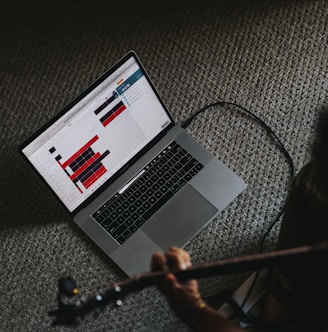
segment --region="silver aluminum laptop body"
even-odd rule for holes
[[[212,220],[246,188],[244,181],[175,123],[160,98],[134,51],[130,51],[100,78],[19,147],[19,151],[57,196],[71,215],[74,221],[128,276],[149,270],[151,257],[155,251],[164,251],[173,245],[183,247]],[[113,195],[121,195],[132,186],[143,173],[146,165],[173,141],[176,142],[202,164],[203,168],[178,192],[169,200],[123,243],[118,242],[92,215]]]

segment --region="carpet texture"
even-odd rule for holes
[[[326,0],[287,1],[283,0],[167,0],[163,1],[55,0],[5,0],[0,2],[0,110],[1,114],[0,203],[0,331],[69,331],[74,329],[61,326],[52,327],[48,311],[56,307],[57,279],[66,272],[78,281],[82,294],[89,295],[97,289],[125,279],[125,275],[73,223],[63,208],[17,153],[17,146],[130,49],[137,52],[159,92],[176,121],[180,123],[204,106],[220,100],[236,103],[251,111],[271,127],[291,155],[297,171],[308,160],[315,123],[319,110],[327,104],[328,4]],[[262,238],[281,209],[290,186],[290,167],[284,155],[267,131],[238,107],[225,105],[212,107],[197,117],[186,130],[241,176],[248,185],[247,190],[186,246],[195,264],[258,252]],[[187,331],[186,327],[177,320],[156,288],[148,288],[125,297],[121,307],[110,305],[96,318],[89,314],[74,331]],[[245,279],[246,273],[200,279],[202,295],[207,296],[226,289],[234,289]],[[266,238],[264,251],[274,249],[279,229],[279,219]]]

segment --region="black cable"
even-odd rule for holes
[[[216,106],[222,107],[226,105],[233,106],[242,111],[248,115],[254,120],[260,124],[270,135],[277,144],[289,164],[290,170],[291,184],[293,180],[295,175],[295,169],[293,161],[290,155],[285,147],[281,141],[271,128],[262,120],[257,116],[253,113],[244,107],[234,102],[222,101],[217,101],[206,106],[199,110],[184,121],[181,125],[182,128],[186,129],[197,116],[202,113]],[[264,244],[267,237],[284,212],[284,205],[281,210],[271,224],[265,233],[262,239],[260,244],[259,253],[263,253]],[[238,311],[243,313],[243,308],[247,301],[255,285],[259,275],[260,270],[257,270],[254,277],[251,285],[242,303],[239,307]],[[219,297],[218,295],[214,295],[213,298]]]
[[[288,162],[291,169],[291,175],[293,179],[294,177],[294,165],[291,157],[281,141],[271,128],[262,120],[257,116],[253,113],[244,107],[234,102],[222,101],[217,101],[206,106],[199,110],[191,116],[181,124],[181,127],[185,129],[189,126],[194,119],[196,117],[201,113],[202,113],[211,108],[217,106],[224,106],[226,105],[233,106],[244,112],[249,115],[256,121],[261,124],[264,128],[274,139],[278,144],[279,147],[286,158]]]

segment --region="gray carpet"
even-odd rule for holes
[[[72,222],[68,215],[16,152],[18,145],[131,48],[136,50],[176,121],[180,123],[205,105],[220,100],[235,102],[249,109],[271,127],[289,151],[297,171],[308,160],[314,125],[319,109],[327,104],[328,4],[326,0],[287,1],[283,0],[225,1],[220,0],[112,1],[99,0],[87,1],[3,0],[0,4],[0,108],[1,114],[0,247],[0,331],[71,331],[66,327],[52,327],[48,311],[55,308],[57,280],[65,272],[77,279],[82,294],[89,295],[98,287],[105,287],[126,277]],[[285,157],[265,130],[249,116],[234,107],[212,107],[194,120],[187,130],[242,177],[248,184],[247,190],[186,246],[194,262],[207,262],[257,252],[264,234],[281,209],[290,185],[290,169]],[[148,288],[138,293],[126,296],[121,307],[110,305],[96,318],[89,314],[75,331],[185,331],[185,327],[171,313],[160,293],[154,288]],[[228,288],[235,289],[245,277],[245,273],[199,280],[201,291],[206,296]],[[274,249],[279,228],[279,222],[271,231],[265,242],[265,251]]]

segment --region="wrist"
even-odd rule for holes
[[[199,297],[194,308],[192,312],[192,316],[187,323],[187,324],[191,329],[195,329],[198,325],[204,312],[206,311],[207,305],[203,300]]]

